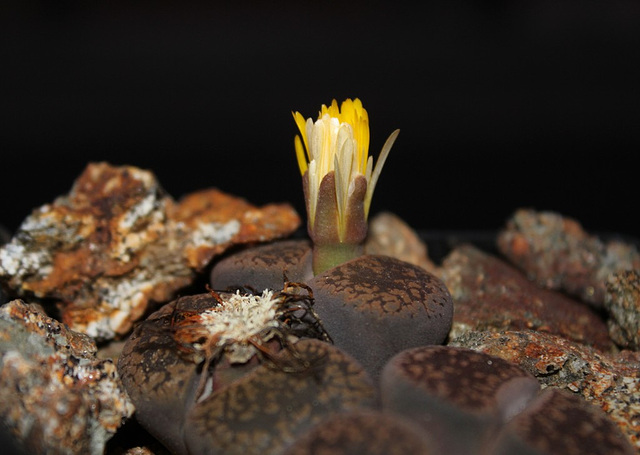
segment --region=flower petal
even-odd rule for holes
[[[349,183],[352,178],[353,169],[354,147],[355,145],[353,137],[353,132],[349,124],[343,123],[338,130],[336,144],[336,150],[334,158],[336,192],[337,202],[338,218],[340,222],[339,229],[340,240],[343,240],[344,234],[346,230],[346,215]]]
[[[302,176],[307,171],[308,167],[308,161],[305,155],[305,151],[303,147],[302,142],[299,135],[296,135],[294,141],[295,148],[298,165]]]
[[[392,147],[400,131],[399,129],[393,131],[385,143],[378,158],[377,162],[370,179],[368,183],[367,192],[365,198],[365,218],[368,217],[372,196],[380,174],[385,162]]]

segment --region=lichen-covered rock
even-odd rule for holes
[[[505,262],[470,245],[461,245],[454,250],[443,260],[440,277],[444,280],[454,299],[455,308],[450,338],[455,338],[468,331],[490,330],[494,331],[532,329],[557,334],[572,340],[594,346],[607,351],[612,345],[605,322],[591,308],[560,293],[540,288],[530,281],[519,271]]]
[[[314,277],[308,284],[313,291],[316,302],[315,309],[335,344],[358,360],[376,381],[387,359],[403,350],[418,346],[443,343],[450,331],[453,309],[451,295],[442,281],[422,268],[388,256],[365,255],[330,269]]]
[[[467,333],[451,342],[451,346],[464,347],[502,358],[516,364],[536,377],[543,388],[554,387],[580,394],[588,401],[599,406],[620,428],[634,446],[640,450],[640,380],[640,359],[632,352],[622,353],[616,357],[610,357],[588,346],[568,340],[562,337],[537,331],[527,331],[486,332],[473,332]]]
[[[15,300],[0,307],[0,420],[16,440],[28,453],[93,454],[103,454],[106,443],[127,418],[132,415],[134,408],[123,388],[115,366],[111,361],[95,359],[96,346],[92,339],[85,335],[71,330],[64,325],[48,317],[36,306]]]
[[[635,245],[616,240],[605,243],[595,236],[589,235],[577,221],[553,212],[538,212],[526,209],[519,209],[508,221],[504,229],[499,233],[497,244],[500,251],[526,273],[528,277],[540,285],[552,289],[563,290],[601,308],[604,301],[606,280],[610,274],[620,271],[640,268],[640,253]]]
[[[609,332],[613,340],[622,347],[636,350],[640,350],[640,273],[637,269],[628,271],[619,272],[610,276],[606,284],[607,291],[604,303],[606,309],[609,313],[610,319],[608,320]]]
[[[163,191],[151,172],[128,166],[115,167],[105,163],[92,163],[75,182],[69,194],[35,210],[25,220],[11,241],[0,249],[0,280],[16,295],[52,298],[59,302],[59,308],[64,322],[74,329],[98,339],[110,339],[128,332],[134,322],[142,316],[152,302],[169,301],[175,291],[191,283],[197,271],[205,267],[213,256],[220,253],[233,244],[267,240],[290,234],[299,225],[300,219],[289,205],[273,205],[257,208],[240,199],[213,189],[193,193],[177,203]]]
[[[501,426],[523,410],[537,396],[539,385],[535,378],[517,366],[499,358],[471,350],[442,346],[425,346],[402,351],[391,359],[384,368],[381,380],[381,398],[383,409],[398,413],[420,424],[424,432],[439,444],[437,453],[468,454],[482,454],[486,443],[494,436]]]

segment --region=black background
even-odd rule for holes
[[[635,162],[640,150],[640,1],[572,2],[559,1],[489,2],[453,0],[420,4],[413,2],[165,2],[2,2],[0,25],[0,222],[13,231],[32,209],[67,191],[89,161],[129,164],[153,170],[168,193],[176,197],[211,185],[259,204],[287,200],[304,214],[300,180],[293,149],[293,109],[315,118],[321,104],[350,97],[361,97],[371,120],[371,153],[376,155],[393,129],[401,129],[374,196],[372,211],[391,210],[419,229],[497,229],[518,206],[557,211],[580,220],[588,230],[637,235],[638,167]]]

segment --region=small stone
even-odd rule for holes
[[[26,304],[18,299],[0,307],[0,425],[5,427],[28,453],[74,453],[103,454],[106,443],[127,418],[133,414],[134,408],[123,388],[114,364],[109,360],[98,360],[95,356],[96,346],[92,339],[85,335],[71,330],[63,324],[46,316],[38,306]]]
[[[436,265],[429,259],[427,247],[414,230],[407,224],[397,216],[389,212],[381,212],[371,219],[369,226],[369,231],[364,248],[366,254],[375,255],[386,255],[419,266],[432,273],[436,270]]]
[[[611,455],[633,455],[635,451],[612,421],[599,409],[578,396],[556,389],[547,389],[521,413],[508,423],[501,433],[495,447],[491,453],[497,455],[518,455],[522,454],[561,455],[604,454]]]
[[[451,326],[453,304],[449,292],[441,280],[420,267],[386,256],[375,256],[365,255],[335,267],[315,277],[307,283],[313,291],[316,303],[314,308],[335,344],[358,360],[376,381],[387,359],[402,350],[412,347],[443,343]]]
[[[321,422],[300,438],[286,451],[284,455],[320,455],[324,454],[347,455],[359,455],[363,454],[374,455],[428,455],[436,453],[434,442],[429,440],[422,430],[414,423],[395,414],[387,413],[371,410],[361,410],[337,414],[326,421]]]
[[[227,195],[215,189],[205,190],[188,195],[179,204],[166,195],[151,172],[129,166],[114,167],[106,163],[92,163],[75,182],[69,194],[37,209],[24,221],[12,241],[0,248],[0,280],[16,295],[56,299],[64,322],[74,329],[100,340],[108,340],[126,334],[152,303],[169,301],[177,290],[192,283],[198,271],[203,269],[213,257],[235,244],[268,240],[290,234],[299,226],[300,219],[290,206],[275,204],[257,208],[238,198]]]
[[[577,221],[553,212],[537,212],[533,210],[520,209],[509,219],[505,228],[499,233],[497,243],[499,250],[531,279],[541,286],[552,289],[563,290],[597,307],[601,307],[604,301],[606,280],[610,274],[620,271],[640,268],[640,254],[636,246],[619,241],[602,242],[598,237],[587,234]]]
[[[246,249],[224,258],[217,262],[212,269],[211,276],[211,286],[217,290],[244,289],[254,289],[260,292],[266,289],[282,289],[285,280],[293,282],[305,282],[313,277],[311,243],[307,240],[284,240]]]
[[[608,322],[609,332],[613,340],[621,347],[636,350],[640,350],[640,273],[637,269],[628,271],[619,272],[610,276],[607,282],[606,287],[607,292],[605,298],[604,305],[610,316]]]
[[[398,413],[420,424],[425,432],[440,444],[438,453],[474,454],[481,453],[486,441],[490,439],[501,426],[523,410],[535,397],[539,390],[538,382],[521,368],[500,358],[466,349],[441,346],[426,346],[403,351],[392,358],[384,368],[381,381],[381,398],[383,409]]]
[[[470,245],[462,245],[453,250],[443,261],[441,275],[456,302],[450,339],[455,338],[468,331],[490,330],[494,331],[531,329],[556,334],[575,341],[594,346],[606,351],[613,347],[605,322],[591,308],[560,293],[540,288],[530,281],[519,271],[505,262]]]
[[[464,347],[502,358],[519,366],[537,378],[543,388],[552,387],[566,390],[580,394],[586,400],[598,406],[609,415],[636,448],[640,451],[640,403],[637,399],[640,395],[640,358],[629,350],[614,357],[606,355],[591,347],[576,343],[559,336],[541,332],[525,330],[527,331],[483,332],[473,332],[467,333],[451,342],[451,346]]]

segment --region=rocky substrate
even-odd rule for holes
[[[288,204],[273,204],[260,208],[213,188],[186,195],[179,203],[165,193],[151,172],[129,166],[115,167],[103,162],[89,165],[76,181],[69,193],[33,211],[23,222],[15,235],[0,251],[0,278],[13,293],[21,297],[45,298],[54,300],[63,321],[72,328],[102,341],[125,335],[155,302],[166,302],[180,289],[192,283],[196,277],[196,273],[206,267],[214,256],[237,244],[269,240],[291,234],[298,228],[301,219]]]
[[[98,163],[88,166],[68,194],[34,211],[0,249],[0,274],[4,303],[0,309],[0,440],[8,447],[28,453],[162,454],[169,453],[309,454],[314,453],[518,454],[639,453],[640,447],[640,256],[634,242],[606,241],[585,232],[577,222],[555,213],[518,210],[495,237],[496,253],[471,244],[454,245],[441,262],[430,259],[426,243],[398,217],[387,212],[372,218],[364,256],[312,277],[310,243],[303,239],[273,240],[293,234],[301,220],[288,205],[274,204],[260,208],[215,189],[199,191],[176,202],[161,189],[152,172]]]

